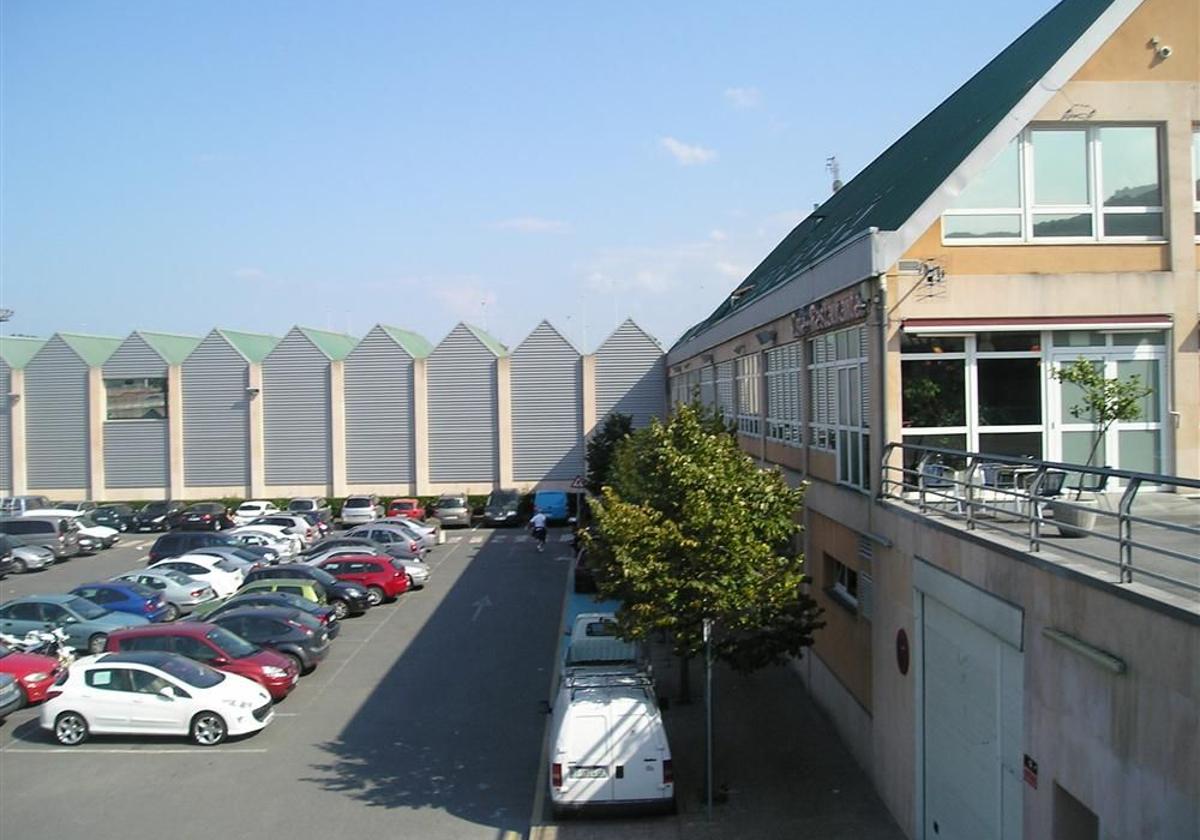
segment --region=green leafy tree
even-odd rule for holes
[[[822,625],[819,606],[804,591],[803,556],[792,548],[800,529],[795,518],[803,499],[802,491],[788,487],[779,472],[760,469],[738,446],[726,423],[695,404],[679,406],[666,423],[655,422],[630,436],[618,447],[610,483],[594,507],[596,530],[588,545],[601,594],[622,601],[617,617],[624,637],[643,640],[656,631],[665,631],[684,664],[683,695],[687,697],[686,662],[703,649],[702,628],[705,618],[715,621],[714,654],[743,672],[782,662],[812,644],[812,633]]]
[[[588,442],[586,452],[587,474],[586,487],[591,494],[599,495],[603,486],[608,483],[614,455],[617,445],[632,434],[632,416],[614,412],[609,414]]]
[[[1141,401],[1152,393],[1152,389],[1143,385],[1139,375],[1133,374],[1124,378],[1108,378],[1104,376],[1102,363],[1081,357],[1070,363],[1052,370],[1051,375],[1060,382],[1072,384],[1080,390],[1079,402],[1070,406],[1068,410],[1072,417],[1095,424],[1094,436],[1085,466],[1092,466],[1099,447],[1114,423],[1137,421],[1141,416]],[[1076,493],[1077,500],[1082,496],[1083,486],[1082,480]]]

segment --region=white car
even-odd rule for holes
[[[229,737],[261,731],[274,717],[271,698],[265,689],[250,679],[217,670],[174,653],[149,651],[92,655],[76,661],[41,708],[40,725],[65,746],[76,746],[94,734],[186,735],[201,746],[215,746]]]
[[[236,525],[245,525],[262,516],[275,513],[279,510],[273,502],[264,500],[248,500],[240,505],[232,515],[232,519]]]
[[[409,558],[402,558],[389,554],[385,554],[394,566],[402,566],[410,578],[411,588],[423,588],[430,577],[430,566],[423,561]],[[316,566],[325,560],[335,557],[350,555],[372,555],[379,553],[367,546],[340,546],[302,557],[304,564]]]
[[[237,591],[243,583],[244,575],[242,571],[227,560],[209,555],[190,553],[154,563],[147,568],[152,570],[173,569],[209,585],[219,598],[227,597]]]
[[[284,512],[279,512],[260,517],[248,524],[253,527],[281,527],[290,534],[294,534],[302,538],[305,544],[310,544],[319,538],[320,531],[303,516]]]
[[[71,509],[46,508],[25,511],[22,516],[57,516],[69,518],[74,521],[77,527],[79,534],[93,539],[104,549],[111,548],[120,538],[120,530],[97,524],[87,513]]]
[[[263,546],[275,550],[281,557],[289,557],[303,550],[305,546],[303,538],[293,533],[288,533],[286,529],[280,526],[261,525],[239,527],[226,532],[227,536],[244,545]]]

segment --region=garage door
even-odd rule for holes
[[[1023,665],[1020,651],[951,607],[925,592],[921,598],[924,689],[923,693],[924,837],[942,840],[1015,840],[1021,836],[1022,816],[1021,784]]]

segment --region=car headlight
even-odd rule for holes
[[[350,595],[358,597],[365,596],[365,590],[359,588],[354,586],[348,586],[345,591]]]
[[[42,681],[48,678],[50,674],[46,672],[37,672],[29,674],[22,677],[22,681],[29,683],[34,683]]]
[[[253,704],[249,701],[233,699],[234,698],[224,698],[222,702],[231,707],[241,709],[249,709],[253,708]]]
[[[282,668],[274,666],[265,666],[263,670],[264,675],[271,678],[278,679],[287,677],[287,672]],[[249,707],[248,703],[245,707]]]

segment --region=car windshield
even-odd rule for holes
[[[178,570],[167,568],[158,570],[162,576],[167,578],[173,582],[182,585],[189,585],[193,580],[186,574]]]
[[[519,503],[519,495],[515,493],[496,492],[491,495],[490,502],[490,506],[497,507]]]
[[[210,688],[219,684],[225,680],[225,675],[221,672],[193,660],[187,659],[181,656],[171,656],[165,658],[163,662],[156,667],[171,676],[196,688]]]
[[[157,502],[145,505],[142,509],[142,513],[154,515],[160,515],[165,513],[167,509],[167,504]]]
[[[253,512],[259,512],[263,506],[258,503],[242,503],[237,510],[240,512],[252,513]]]
[[[351,497],[346,499],[344,506],[346,508],[364,508],[370,506],[370,500],[364,497]]]
[[[213,563],[216,568],[224,572],[237,572],[239,567],[235,564],[224,558],[216,558]]]
[[[288,510],[293,511],[309,511],[315,509],[315,503],[311,500],[294,500],[290,502],[289,501]]]
[[[91,513],[85,513],[74,517],[76,523],[83,527],[96,527],[98,524]]]
[[[260,555],[258,555],[241,547],[233,547],[230,551],[235,557],[248,563],[254,564],[260,562],[261,558]]]
[[[86,620],[94,620],[106,615],[108,611],[98,606],[92,602],[82,598],[74,597],[63,603],[66,607],[81,617]]]
[[[205,634],[205,638],[207,639],[233,658],[243,658],[257,653],[260,649],[255,645],[228,631],[223,628],[217,627]]]
[[[316,567],[310,567],[311,569],[313,578],[327,587],[332,586],[338,582],[331,574],[324,570]]]
[[[17,536],[10,535],[6,537],[9,547],[16,548],[25,547],[27,544]]]
[[[140,597],[147,598],[155,597],[157,593],[149,587],[137,582],[127,582],[126,586]]]
[[[213,503],[202,503],[193,505],[188,508],[188,512],[201,513],[215,513],[223,510],[220,505]]]

